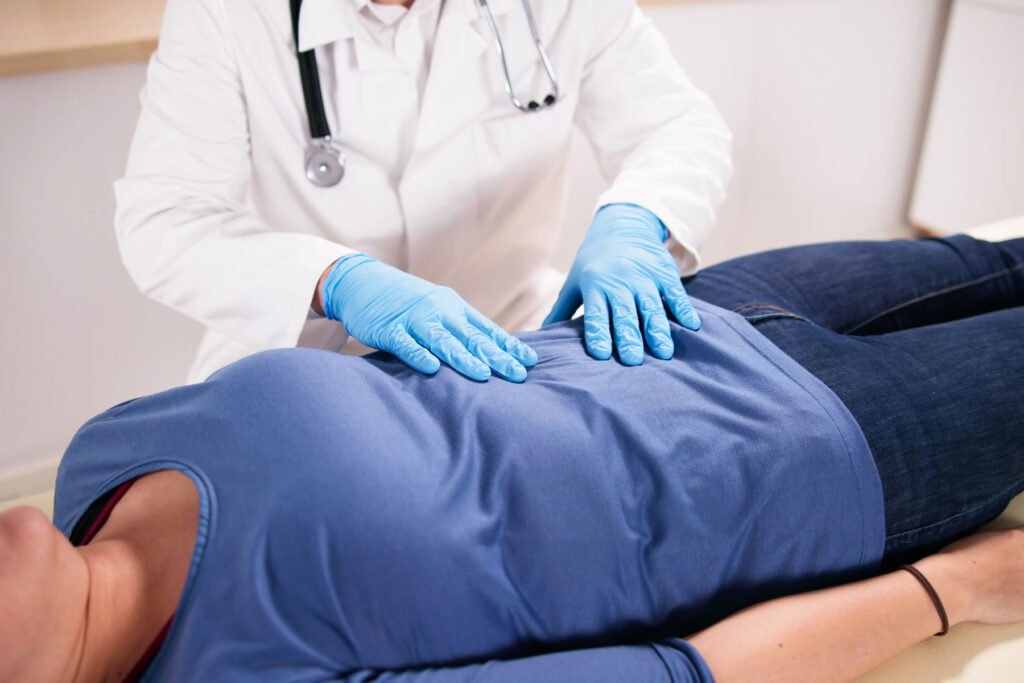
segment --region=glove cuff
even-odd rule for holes
[[[341,321],[341,300],[338,296],[337,291],[344,276],[354,269],[364,264],[375,262],[376,260],[362,253],[348,255],[339,259],[331,269],[324,281],[322,292],[322,303],[325,315],[329,320]]]

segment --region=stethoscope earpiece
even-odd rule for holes
[[[544,99],[542,104],[534,100],[530,101],[526,107],[532,112],[538,111],[540,109],[552,106],[557,101],[555,96],[553,94],[549,94]]]
[[[532,100],[524,105],[515,93],[512,83],[503,42],[498,28],[487,0],[478,0],[479,4],[490,27],[494,40],[494,45],[500,60],[504,77],[504,84],[506,92],[514,106],[521,111],[527,113],[536,112],[556,104],[559,94],[559,85],[558,80],[546,50],[541,40],[531,8],[528,0],[521,0],[535,47],[547,74],[553,91],[544,98],[542,103]]]

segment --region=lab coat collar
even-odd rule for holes
[[[359,10],[351,0],[303,0],[299,16],[298,39],[298,51],[304,52],[354,35],[355,14]]]
[[[484,14],[478,0],[443,0],[446,2],[451,3],[456,6],[451,8],[453,16],[468,21],[484,18]],[[521,0],[487,0],[487,3],[495,17],[507,13],[515,6],[520,4]]]
[[[298,38],[298,50],[302,52],[354,36],[356,15],[370,0],[304,0],[300,12]],[[483,20],[483,13],[478,0],[442,0],[445,4],[446,14],[452,19],[464,21]],[[517,0],[487,0],[492,12],[496,17],[510,11]]]

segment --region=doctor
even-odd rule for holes
[[[160,38],[142,95],[142,110],[124,178],[116,182],[116,227],[123,260],[142,292],[198,321],[208,328],[189,378],[198,381],[237,358],[268,348],[302,346],[358,352],[359,342],[394,354],[415,370],[434,373],[442,360],[471,379],[484,380],[492,374],[522,382],[537,354],[506,332],[570,317],[583,304],[588,349],[595,358],[608,359],[614,348],[624,364],[642,363],[644,341],[658,358],[672,357],[665,307],[687,328],[700,327],[678,278],[698,268],[698,250],[730,174],[730,134],[709,99],[690,84],[658,32],[631,0],[318,0],[169,0]],[[570,133],[574,124],[590,139],[609,183],[567,279],[549,265],[563,225]],[[301,77],[295,46],[317,66],[318,90]],[[315,91],[322,93],[325,132],[317,129]]]

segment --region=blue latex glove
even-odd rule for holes
[[[609,204],[598,211],[579,249],[566,281],[544,324],[570,319],[582,302],[584,309],[584,325],[586,346],[592,357],[603,360],[610,358],[612,349],[611,323],[619,359],[626,365],[642,364],[644,337],[656,357],[667,359],[673,355],[674,347],[665,311],[666,305],[682,326],[692,330],[700,329],[701,322],[681,284],[679,270],[664,244],[668,232],[659,218],[644,208],[628,204]],[[642,338],[638,321],[638,310],[645,330]]]
[[[531,348],[506,332],[470,306],[452,289],[435,285],[362,254],[355,254],[338,260],[325,279],[322,292],[323,306],[328,318],[342,322],[351,336],[367,346],[391,353],[413,369],[426,374],[438,372],[441,359],[463,375],[478,381],[486,381],[493,372],[508,380],[519,383],[526,379],[527,368],[537,364],[537,355]]]

